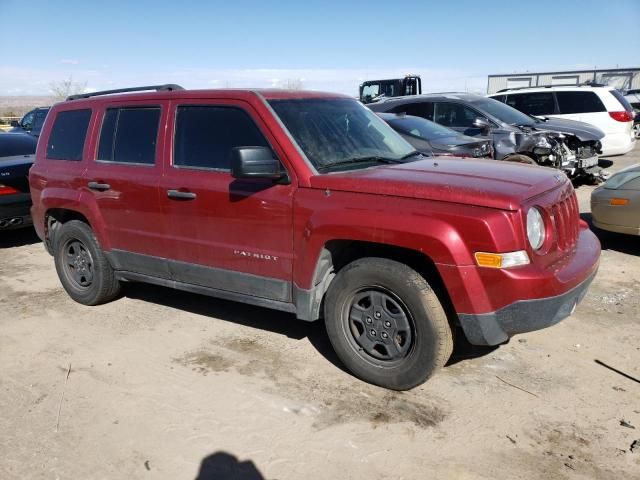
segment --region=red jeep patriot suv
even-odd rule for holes
[[[409,389],[423,382],[448,360],[453,348],[452,330],[459,324],[471,344],[497,345],[515,334],[547,327],[570,315],[585,294],[597,270],[601,245],[580,218],[574,190],[564,175],[548,168],[482,160],[424,158],[363,104],[345,96],[316,92],[221,90],[188,91],[171,84],[73,96],[53,107],[44,124],[30,178],[35,228],[53,257],[62,284],[72,299],[89,306],[115,299],[123,282],[147,282],[291,312],[304,321],[324,319],[328,335],[340,359],[358,378],[392,389]]]

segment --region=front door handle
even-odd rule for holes
[[[171,190],[167,190],[167,195],[169,198],[183,200],[192,200],[196,198],[197,194],[192,192],[176,190],[170,189]]]
[[[105,191],[110,189],[112,187],[108,184],[106,183],[101,183],[93,181],[89,181],[87,185],[89,189],[95,190],[98,191]]]

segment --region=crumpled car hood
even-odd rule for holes
[[[376,167],[337,173],[313,176],[310,180],[312,188],[333,190],[441,201],[508,210],[518,210],[525,200],[568,182],[566,176],[556,170],[543,167],[491,160],[467,159],[434,158],[401,164]]]
[[[600,129],[588,123],[565,119],[553,118],[548,118],[532,127],[536,130],[548,130],[576,136],[580,141],[594,141],[601,140],[606,134]]]

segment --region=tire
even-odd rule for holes
[[[537,162],[533,159],[532,158],[525,155],[519,154],[515,154],[507,156],[503,159],[506,161],[533,165],[537,165]]]
[[[447,362],[453,350],[452,331],[444,311],[436,295],[424,278],[406,265],[389,259],[369,257],[356,260],[341,269],[331,284],[326,295],[324,309],[326,330],[335,352],[350,372],[364,381],[393,390],[407,390],[422,384]]]
[[[115,298],[120,292],[120,282],[116,279],[114,271],[100,247],[91,228],[84,222],[77,220],[71,220],[61,225],[56,232],[53,248],[56,271],[64,288],[71,298],[79,303],[90,306],[105,303]]]

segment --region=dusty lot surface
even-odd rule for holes
[[[450,364],[425,385],[410,392],[394,393],[364,384],[343,371],[329,348],[322,325],[298,323],[291,315],[149,286],[131,286],[123,299],[93,309],[76,304],[61,289],[51,259],[29,230],[0,236],[0,479],[238,479],[611,479],[640,479],[640,447],[631,452],[632,441],[640,439],[640,384],[598,364],[597,360],[640,379],[640,238],[599,233],[604,248],[599,275],[573,317],[552,328],[519,336],[497,349],[472,348],[459,341]],[[614,158],[609,172],[640,161],[639,147],[634,154]],[[590,186],[578,187],[582,211],[588,219]]]

